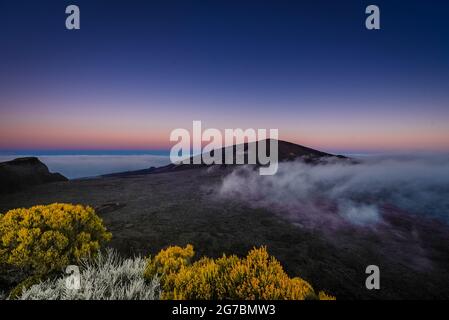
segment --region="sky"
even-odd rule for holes
[[[41,0],[37,1],[0,0],[0,150],[130,150],[169,149],[173,143],[169,141],[170,132],[177,128],[192,129],[192,120],[201,120],[204,128],[277,128],[281,139],[330,152],[449,152],[449,3],[445,1],[357,1],[353,0],[325,1],[198,1],[120,1],[116,0],[62,1]],[[370,4],[379,5],[381,13],[381,30],[366,30],[365,25],[365,7]],[[81,30],[65,30],[65,7],[70,4],[78,5],[81,12]]]

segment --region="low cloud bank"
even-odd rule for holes
[[[49,155],[51,156],[43,155],[37,157],[45,164],[46,164],[51,172],[58,172],[71,179],[96,176],[106,174],[144,169],[154,166],[157,167],[169,164],[170,160],[168,156],[148,155]],[[8,161],[22,156],[0,156],[0,162],[4,161]]]
[[[316,165],[310,165],[299,161],[280,164],[277,174],[273,176],[261,176],[249,166],[237,169],[225,178],[218,192],[222,197],[236,199],[246,202],[251,207],[274,209],[288,215],[299,223],[306,224],[339,223],[346,221],[356,225],[371,225],[382,222],[383,206],[394,206],[408,213],[437,217],[449,222],[449,157],[443,156],[426,157],[400,156],[396,157],[369,157],[362,159],[356,164],[338,161],[331,161]]]

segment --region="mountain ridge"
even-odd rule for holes
[[[24,157],[0,163],[0,193],[10,193],[20,191],[31,186],[53,182],[64,181],[68,180],[66,177],[58,173],[51,173],[46,165],[40,161],[37,157]]]
[[[336,155],[328,153],[290,142],[281,140],[278,140],[278,162],[293,161],[299,159],[307,163],[316,163],[324,159],[328,159],[333,158],[343,160],[349,160],[349,158],[342,155]],[[215,149],[210,152],[211,156],[220,149],[222,152],[222,164],[216,164],[208,165],[203,163],[199,164],[193,164],[193,159],[200,156],[202,157],[204,154],[189,157],[189,164],[182,163],[178,164],[172,164],[160,167],[152,167],[145,169],[130,171],[114,173],[103,175],[100,177],[124,177],[129,176],[162,173],[184,170],[202,168],[215,165],[215,166],[226,167],[230,165],[225,163],[225,154],[224,149],[233,148],[233,165],[240,165],[235,163],[237,146],[241,146],[242,144]],[[270,139],[265,139],[254,142],[243,143],[243,149],[244,153],[248,150],[251,144],[256,144],[256,153],[258,150],[259,142],[266,141],[266,153],[269,154],[270,150]],[[245,153],[245,159],[244,164],[247,164],[247,156]]]

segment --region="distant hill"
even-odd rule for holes
[[[66,181],[69,179],[58,173],[51,173],[46,165],[41,162],[37,157],[26,157],[24,158],[19,158],[9,161],[0,163],[0,193],[10,193],[22,190],[30,186],[47,183],[61,181]]]
[[[310,148],[300,145],[285,141],[278,140],[278,162],[293,161],[299,159],[307,163],[315,163],[326,158],[349,159],[341,155],[335,155]],[[146,169],[103,175],[103,177],[118,177],[134,175],[151,174],[168,172],[206,167],[206,164],[193,164],[193,156],[189,159],[191,164],[171,164],[161,167],[153,167]],[[216,152],[222,151],[222,163],[224,163],[225,156],[225,150],[231,148],[233,149],[233,159],[235,164],[236,154],[236,145],[233,146],[214,150],[211,151],[211,157]],[[255,144],[256,149],[258,152],[259,145],[259,141],[255,142],[247,143],[243,144],[244,153],[248,150],[250,146]],[[267,155],[270,151],[270,139],[266,139]],[[247,158],[245,154],[245,163],[247,163]],[[224,167],[229,165],[222,164]],[[201,157],[201,155],[197,155],[196,157]]]

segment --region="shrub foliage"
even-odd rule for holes
[[[159,282],[156,277],[151,279],[151,281],[145,281],[143,275],[146,263],[144,258],[139,257],[123,259],[114,250],[107,250],[106,253],[101,253],[95,258],[90,260],[84,259],[81,261],[80,272],[81,285],[79,290],[69,289],[66,285],[66,278],[65,276],[38,283],[23,291],[17,298],[23,300],[149,300],[160,299]]]
[[[32,299],[220,299],[274,299],[292,299],[297,300],[310,299],[331,300],[336,299],[321,291],[317,294],[308,282],[298,277],[290,278],[276,259],[268,254],[266,247],[253,248],[244,259],[233,255],[214,259],[206,257],[194,261],[194,249],[191,244],[184,247],[172,246],[145,260],[141,258],[123,260],[111,251],[104,255],[97,255],[102,244],[110,240],[111,236],[93,209],[87,206],[55,203],[50,205],[42,205],[11,210],[0,216],[0,265],[7,265],[24,270],[29,276],[10,293],[9,298]],[[70,264],[81,265],[81,290],[71,290],[66,288],[64,278],[55,278],[51,276]]]
[[[48,205],[39,205],[27,209],[23,208],[11,210],[0,216],[0,264],[6,264],[27,270],[31,273],[43,275],[78,262],[83,258],[96,254],[103,243],[110,240],[111,236],[104,226],[101,218],[97,216],[92,208],[76,205],[55,203]]]
[[[161,279],[162,299],[272,299],[276,300],[291,299],[297,300],[312,299],[336,299],[321,292],[317,295],[310,284],[299,277],[291,278],[286,274],[281,265],[275,258],[269,255],[265,247],[255,248],[249,252],[245,258],[239,258],[234,255],[228,256],[224,255],[220,258],[214,259],[205,257],[192,263],[194,252],[192,245],[188,245],[184,248],[174,246],[163,250],[154,257],[148,259],[145,274],[146,279],[152,279],[155,275]]]

